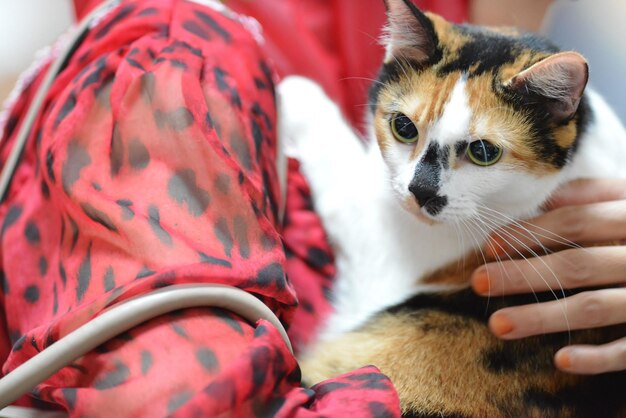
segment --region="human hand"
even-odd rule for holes
[[[579,329],[586,329],[626,323],[626,249],[626,180],[586,180],[569,183],[551,199],[546,213],[528,222],[512,224],[493,233],[485,250],[497,259],[526,255],[531,256],[526,260],[511,260],[487,264],[477,269],[472,276],[472,286],[479,295],[492,296],[546,291],[604,286],[608,289],[585,291],[561,300],[502,309],[494,313],[489,320],[489,327],[497,337],[508,340],[541,334]],[[626,369],[626,337],[608,344],[596,346],[573,345],[560,349],[555,356],[555,365],[563,371],[580,374],[595,374]],[[558,252],[545,254],[547,247]]]

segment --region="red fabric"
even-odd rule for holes
[[[243,14],[251,16],[258,20],[264,29],[266,40],[264,48],[275,63],[280,75],[299,74],[314,79],[324,87],[327,93],[341,105],[346,116],[358,129],[362,128],[368,87],[376,76],[384,51],[378,40],[386,19],[383,0],[267,0],[260,1],[229,0],[228,5]],[[414,2],[423,9],[439,14],[454,22],[467,21],[469,0],[419,0]]]
[[[300,280],[324,280],[333,273],[321,226],[307,203],[306,188],[294,162],[290,166],[290,192],[284,240],[291,259],[287,263],[276,216],[279,194],[275,164],[276,122],[272,72],[264,53],[236,17],[227,17],[199,4],[183,0],[126,0],[89,31],[55,82],[33,130],[5,202],[0,205],[1,310],[6,341],[2,341],[2,373],[7,373],[112,304],[163,286],[187,283],[221,283],[237,286],[259,297],[289,327],[297,304],[296,293],[283,272],[288,265]],[[228,312],[212,309],[189,309],[150,320],[98,348],[39,385],[31,396],[37,406],[47,403],[67,409],[72,417],[245,416],[399,416],[398,398],[389,380],[370,367],[307,389],[301,387],[299,368],[275,329],[267,323],[250,324]],[[43,75],[43,71],[14,106],[0,144],[0,159],[5,162],[26,110]],[[324,295],[318,290],[308,303],[313,308]],[[302,236],[306,226],[314,235]]]

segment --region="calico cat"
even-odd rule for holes
[[[559,348],[572,343],[603,343],[626,335],[623,327],[549,335],[505,342],[494,337],[486,326],[490,314],[502,307],[567,296],[567,292],[489,299],[476,296],[468,287],[471,271],[486,261],[480,252],[490,232],[517,219],[527,219],[540,213],[542,205],[559,185],[576,178],[626,176],[626,130],[600,97],[586,87],[589,72],[585,58],[574,52],[561,52],[547,40],[514,30],[451,24],[437,15],[423,13],[408,0],[386,0],[388,19],[385,39],[386,55],[380,72],[370,91],[368,115],[372,140],[364,147],[334,105],[317,85],[303,78],[287,78],[279,87],[281,119],[280,132],[288,153],[300,159],[302,170],[310,182],[315,204],[336,253],[338,275],[333,291],[334,311],[317,341],[300,361],[305,379],[312,383],[373,363],[391,378],[398,391],[405,417],[626,417],[626,372],[585,378],[556,371],[552,357]]]

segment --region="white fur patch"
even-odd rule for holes
[[[429,139],[437,142],[443,146],[448,145],[453,145],[459,141],[467,139],[469,132],[472,111],[469,105],[468,96],[466,91],[467,77],[461,77],[454,86],[448,102],[441,117],[434,123],[429,133]]]

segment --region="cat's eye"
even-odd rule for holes
[[[409,144],[414,143],[418,140],[419,136],[417,128],[410,118],[405,115],[401,113],[396,113],[398,114],[394,114],[390,122],[392,132],[394,136],[398,141]]]
[[[490,166],[498,162],[502,156],[503,152],[502,147],[491,143],[485,140],[477,140],[470,143],[467,149],[467,155],[471,162],[480,166]]]

